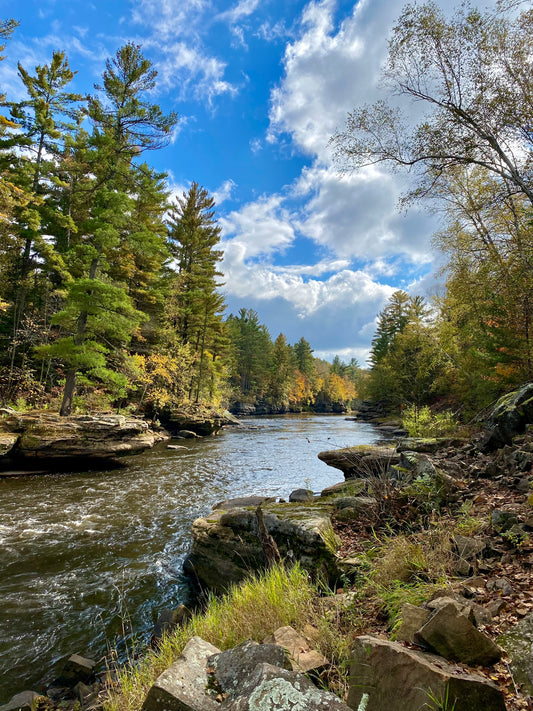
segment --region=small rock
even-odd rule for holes
[[[467,537],[455,534],[453,540],[459,556],[463,559],[468,561],[474,559],[484,551],[487,545],[483,539]]]
[[[264,640],[262,644],[275,644],[285,649],[289,655],[289,660],[292,670],[306,674],[311,672],[318,673],[330,664],[328,660],[317,651],[312,649],[306,639],[290,626],[286,626],[278,629]]]
[[[90,683],[94,678],[94,674],[96,663],[94,660],[88,659],[74,653],[68,658],[58,679],[59,683],[71,687],[75,686],[80,681],[84,683]]]
[[[497,590],[501,591],[503,596],[507,596],[513,594],[514,589],[510,581],[506,578],[502,577],[491,580],[487,583],[487,589],[490,591]]]
[[[523,685],[525,692],[533,696],[533,663],[531,651],[533,646],[533,613],[529,613],[508,632],[498,638],[498,642],[506,651],[510,659],[510,666],[516,683]]]
[[[150,639],[150,646],[154,648],[158,646],[164,634],[166,634],[179,625],[183,624],[186,620],[190,618],[192,614],[184,604],[173,610],[168,608],[163,609],[159,615]]]
[[[216,504],[213,508],[213,510],[222,509],[226,510],[228,509],[244,507],[253,507],[255,508],[265,503],[274,502],[276,497],[256,496],[248,496],[246,497],[238,497],[225,500]]]
[[[199,435],[195,432],[191,430],[187,430],[184,429],[177,431],[176,436],[178,438],[184,438],[186,439],[199,438]]]
[[[401,612],[401,623],[396,632],[396,640],[405,641],[411,643],[416,643],[416,634],[426,621],[430,614],[429,610],[415,606],[409,603],[403,605]]]
[[[514,512],[504,511],[498,509],[494,509],[491,515],[491,522],[494,529],[495,530],[500,533],[504,532],[510,529],[514,524],[518,523],[518,517]]]

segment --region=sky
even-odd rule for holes
[[[176,111],[180,118],[168,146],[144,156],[148,163],[168,174],[168,187],[173,195],[181,195],[194,180],[207,189],[216,200],[216,215],[222,230],[224,291],[228,314],[253,308],[274,339],[282,332],[291,344],[304,337],[320,358],[366,361],[379,312],[396,289],[430,296],[436,289],[434,275],[442,257],[432,251],[431,237],[438,227],[435,216],[419,207],[401,213],[397,201],[406,187],[406,176],[375,167],[340,176],[328,144],[331,134],[343,127],[348,111],[383,96],[379,70],[386,56],[388,35],[405,2],[399,0],[165,0],[0,0],[0,18],[15,17],[20,23],[5,51],[6,60],[0,64],[0,88],[10,101],[25,98],[17,72],[17,60],[28,71],[51,60],[53,50],[64,50],[76,75],[71,89],[88,93],[100,79],[107,60],[126,42],[136,42],[159,73],[152,100],[165,111]]]

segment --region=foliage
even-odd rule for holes
[[[402,427],[407,430],[410,437],[418,437],[427,438],[444,436],[449,435],[455,432],[459,424],[452,412],[448,410],[434,413],[429,406],[417,407],[415,404],[406,408],[402,414]]]

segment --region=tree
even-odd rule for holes
[[[259,322],[258,314],[252,310],[241,309],[238,316],[230,315],[226,321],[230,339],[230,349],[232,353],[231,380],[237,393],[237,397],[253,398],[255,400],[261,399],[265,392],[269,376],[270,357],[273,345],[267,328]]]
[[[139,227],[132,221],[144,171],[133,162],[143,151],[161,147],[175,122],[175,115],[164,116],[159,108],[143,99],[143,95],[154,88],[156,74],[136,44],[128,44],[118,50],[114,58],[107,61],[103,77],[103,99],[92,97],[89,103],[89,115],[94,127],[86,149],[78,148],[83,157],[79,162],[88,166],[89,172],[78,188],[88,204],[86,219],[78,227],[77,239],[70,249],[69,260],[77,273],[68,286],[65,307],[54,317],[54,323],[61,326],[63,335],[47,347],[41,349],[41,355],[59,358],[67,367],[61,414],[68,415],[71,411],[78,372],[84,371],[121,389],[126,385],[126,378],[120,375],[121,363],[125,357],[124,348],[145,316],[134,305],[127,282],[114,269],[124,251],[126,241],[131,245]]]
[[[217,290],[222,284],[217,280],[223,275],[217,268],[223,252],[214,248],[220,243],[220,227],[215,219],[214,200],[204,188],[193,182],[188,192],[177,198],[170,211],[168,237],[170,251],[176,262],[176,277],[173,281],[172,309],[174,328],[182,343],[190,343],[197,356],[197,365],[189,393],[198,401],[207,373],[214,374],[209,367],[217,356],[223,343],[223,328],[222,315],[225,307],[223,297]]]
[[[530,128],[533,105],[533,80],[531,46],[533,11],[528,9],[518,14],[486,14],[464,3],[449,21],[434,2],[407,5],[393,29],[384,76],[392,93],[412,102],[421,103],[429,111],[418,124],[411,127],[396,104],[382,100],[371,106],[362,106],[349,114],[345,129],[332,137],[339,167],[350,170],[365,165],[380,163],[413,169],[418,176],[418,183],[409,196],[415,198],[428,195],[449,170],[462,166],[478,166],[492,173],[499,181],[503,190],[521,193],[533,204],[532,160],[533,134]]]
[[[396,334],[401,333],[410,322],[420,320],[427,316],[428,310],[424,298],[418,295],[411,297],[404,291],[398,290],[391,295],[387,305],[378,315],[378,322],[375,334],[372,341],[370,360],[373,366],[377,365],[388,353]]]
[[[284,334],[280,333],[274,343],[271,356],[270,375],[267,393],[268,399],[275,409],[283,410],[287,410],[289,406],[289,398],[291,387],[295,379],[295,361],[293,349],[288,345]]]

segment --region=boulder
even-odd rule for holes
[[[275,497],[257,496],[250,496],[246,497],[239,497],[228,499],[214,505],[214,510],[218,509],[222,509],[226,510],[234,508],[245,507],[252,507],[256,508],[258,506],[275,501]]]
[[[507,444],[511,444],[514,437],[525,432],[527,425],[533,422],[533,383],[529,383],[499,399],[486,421],[487,432],[480,444],[481,451],[487,452],[501,447]]]
[[[365,479],[377,475],[381,475],[392,466],[399,464],[400,459],[394,447],[382,446],[363,445],[335,450],[319,452],[318,458],[326,464],[342,471],[346,479],[357,478]]]
[[[442,449],[450,447],[457,447],[464,444],[464,440],[460,438],[444,437],[434,438],[404,438],[398,445],[396,450],[400,453],[410,451],[422,453],[434,453]]]
[[[498,642],[508,654],[511,670],[516,683],[523,686],[526,693],[533,696],[533,613],[529,613],[509,631],[499,637]]]
[[[186,645],[177,661],[161,674],[149,690],[142,707],[142,711],[217,711],[221,708],[215,700],[216,693],[209,695],[207,691],[208,678],[206,669],[208,657],[221,651],[199,637],[193,637]]]
[[[502,657],[502,650],[488,637],[476,629],[469,619],[458,610],[456,604],[452,601],[436,609],[417,633],[417,640],[447,659],[459,661],[474,666],[489,666],[497,662]]]
[[[223,509],[219,507],[205,517],[197,519],[192,526],[192,549],[184,567],[186,572],[201,585],[209,588],[216,592],[223,592],[232,584],[240,582],[252,573],[265,569],[267,562],[258,534],[256,506]],[[309,504],[267,503],[262,506],[264,522],[268,532],[274,540],[283,559],[298,560],[305,569],[315,576],[322,576],[328,579],[335,579],[339,574],[336,556],[336,538],[332,528],[330,516],[333,506],[318,498]]]
[[[407,603],[402,606],[401,615],[401,623],[396,632],[396,639],[400,641],[405,641],[411,643],[416,643],[416,635],[427,620],[431,613],[426,609]]]
[[[14,696],[5,704],[0,707],[0,711],[35,711],[37,704],[37,699],[42,698],[36,691],[23,691]]]
[[[212,409],[199,409],[188,412],[168,409],[166,408],[158,414],[160,420],[172,435],[176,435],[181,431],[187,431],[193,433],[193,436],[208,436],[214,434],[224,426],[235,425],[239,425],[240,421],[229,412]]]
[[[492,711],[506,711],[504,698],[497,686],[481,675],[465,673],[464,669],[445,662],[440,657],[410,650],[397,643],[366,635],[356,638],[350,665],[350,684],[347,704],[354,710],[363,708],[367,711],[413,711],[430,707],[434,698],[434,708],[440,708],[437,704],[447,700],[447,707],[456,711],[478,711],[483,708]]]
[[[161,611],[158,617],[150,639],[150,646],[154,648],[158,646],[164,635],[169,633],[179,625],[183,625],[192,615],[191,611],[182,603],[178,608],[174,609],[166,608]]]
[[[289,502],[300,503],[304,503],[313,500],[314,494],[312,490],[306,489],[298,489],[293,491],[289,495]]]
[[[301,635],[293,628],[289,626],[285,626],[278,629],[264,640],[263,644],[273,644],[278,645],[287,651],[291,668],[295,671],[307,674],[312,672],[318,673],[328,666],[329,662],[322,654],[311,648],[306,638]]]
[[[229,697],[234,698],[240,695],[243,686],[258,664],[266,663],[275,667],[284,668],[286,661],[286,651],[275,643],[259,644],[250,639],[233,648],[210,656],[207,663],[210,676],[214,678],[217,688]],[[213,680],[210,680],[210,686],[214,686]]]
[[[322,490],[320,496],[322,497],[353,496],[357,496],[363,492],[366,488],[366,482],[362,479],[349,479],[330,486]]]
[[[240,695],[236,698],[229,698],[219,706],[220,711],[350,711],[348,706],[333,694],[319,689],[303,674],[278,668],[267,663],[256,665],[254,670],[242,684]]]

